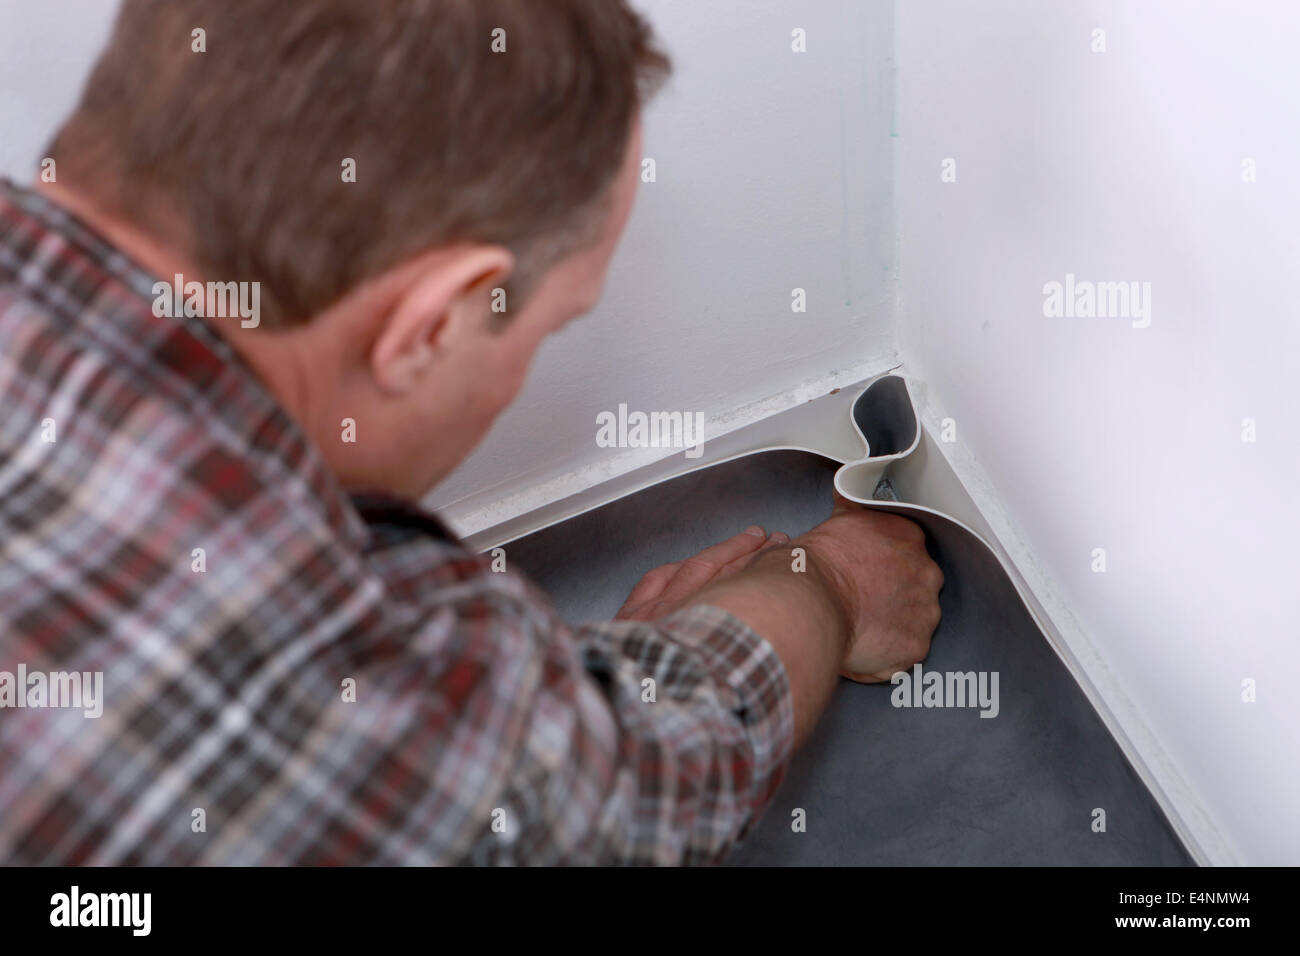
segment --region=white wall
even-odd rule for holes
[[[807,398],[791,393],[815,379],[820,394],[887,367],[892,356],[894,230],[891,216],[892,4],[881,0],[753,0],[703,3],[698,0],[639,0],[675,61],[673,81],[647,112],[645,154],[656,161],[658,182],[642,185],[636,210],[613,267],[601,306],[544,347],[518,404],[501,419],[479,451],[429,498],[467,532],[663,455],[660,449],[624,452],[596,447],[596,413],[626,404],[633,410],[703,412],[710,420],[705,437],[741,423],[742,407],[775,396],[775,407]],[[808,313],[791,312],[791,291],[807,290]],[[807,30],[807,53],[793,53],[791,31]]]
[[[109,32],[118,4],[113,0],[0,0],[0,174],[22,183],[31,179],[46,145],[64,116],[76,104],[87,72]]]
[[[1031,3],[1008,1],[909,0],[898,5],[901,345],[908,367],[928,381],[1069,609],[1242,858],[1253,863],[1300,863],[1300,490],[1300,282],[1300,70],[1300,5],[1281,1]],[[1150,327],[1119,318],[1046,318],[1043,285],[1068,274],[1088,280],[1140,280],[1152,283]],[[941,182],[941,161],[957,160],[957,182]],[[1255,159],[1259,181],[1242,183],[1242,160]],[[1090,52],[1095,26],[1106,30],[1106,53]],[[1257,703],[1241,701],[1245,678],[1258,682]],[[1106,550],[1107,572],[1093,573],[1093,548]],[[1257,421],[1257,442],[1242,442],[1244,418]]]

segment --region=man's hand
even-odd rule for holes
[[[759,527],[706,550],[693,558],[650,571],[633,592],[618,618],[652,621],[682,606],[707,605],[720,608],[740,619],[772,645],[787,672],[793,700],[796,747],[802,745],[829,699],[838,675],[864,682],[884,681],[928,655],[930,640],[939,619],[938,593],[943,577],[924,549],[924,534],[918,525],[899,516],[873,511],[836,496],[832,517],[794,541],[779,533],[766,538]],[[807,565],[796,569],[791,548],[804,547]]]
[[[943,583],[943,573],[926,552],[924,533],[918,524],[898,515],[867,509],[836,495],[832,517],[792,543],[792,547],[806,547],[810,560],[818,565],[840,599],[852,637],[840,671],[843,676],[864,683],[888,681],[894,672],[907,669],[928,655],[930,640],[941,618],[938,595]]]
[[[617,615],[616,619],[651,621],[672,612],[685,604],[704,585],[739,572],[749,565],[765,546],[789,543],[789,536],[780,531],[768,536],[762,527],[752,526],[743,532],[692,557],[656,568],[646,574],[634,589]]]

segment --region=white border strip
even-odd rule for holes
[[[968,449],[958,443],[945,444],[936,439],[942,425],[932,400],[933,389],[917,379],[907,377],[922,429],[927,432],[929,446],[940,453],[932,459],[943,464],[968,498],[966,504],[949,491],[944,500],[927,502],[970,525],[997,551],[1016,588],[1040,626],[1049,644],[1076,680],[1198,865],[1234,866],[1243,864],[1241,854],[1210,814],[1202,798],[1152,730],[1140,708],[1070,610],[1049,576],[1035,558],[980,465]]]

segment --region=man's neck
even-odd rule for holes
[[[201,270],[173,246],[164,244],[130,222],[109,213],[84,195],[59,183],[37,182],[35,190],[65,209],[101,235],[150,274],[161,277],[169,277],[179,274],[203,282]],[[229,328],[229,324],[199,316],[205,325],[234,348],[283,407],[306,429],[306,397],[302,388],[298,349],[282,338],[271,333]]]
[[[101,206],[82,194],[59,183],[42,182],[35,183],[35,190],[71,213],[107,239],[117,248],[137,262],[146,271],[157,276],[170,276],[178,274],[198,276],[199,270],[173,246],[165,245],[130,223],[105,211]]]

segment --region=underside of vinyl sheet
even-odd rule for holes
[[[738,863],[1048,863],[1173,865],[1225,861],[1176,773],[1160,763],[1158,745],[1143,736],[1140,716],[1090,656],[1081,636],[1064,633],[993,528],[1000,522],[996,500],[978,503],[917,405],[926,385],[896,369],[708,441],[698,457],[677,454],[479,532],[468,540],[479,551],[504,545],[512,563],[540,581],[571,621],[610,617],[644,571],[695,552],[751,522],[796,535],[828,516],[832,489],[866,507],[903,514],[925,529],[928,549],[944,572],[943,619],[920,673],[916,706],[900,706],[891,686],[844,683],[769,809],[734,860]],[[927,707],[920,701],[919,684],[925,668],[944,674],[996,674],[999,701],[994,715],[968,707]],[[790,825],[800,811],[807,816],[806,833]]]

